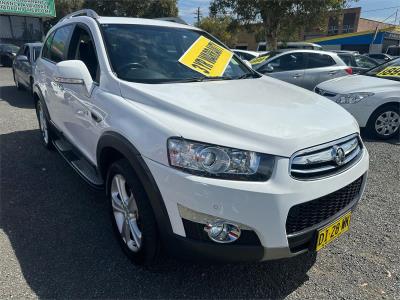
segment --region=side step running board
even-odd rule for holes
[[[53,143],[55,147],[61,155],[73,168],[80,176],[92,186],[96,188],[103,188],[104,182],[101,177],[96,168],[81,155],[74,148],[74,146],[69,143],[66,139],[62,137],[58,137],[58,139],[54,140]]]

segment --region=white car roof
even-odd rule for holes
[[[96,20],[101,24],[125,24],[140,25],[159,26],[166,27],[181,28],[195,30],[201,30],[201,29],[191,26],[182,24],[175,22],[167,21],[152,19],[140,18],[118,17],[100,17]]]

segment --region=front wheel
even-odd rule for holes
[[[369,133],[375,137],[381,139],[390,139],[399,136],[400,118],[399,106],[394,105],[392,106],[386,106],[379,109],[373,113],[367,125]]]
[[[124,252],[135,264],[142,265],[148,265],[152,264],[157,260],[160,249],[160,242],[155,217],[147,196],[128,160],[122,159],[112,164],[108,172],[107,178],[108,196],[113,227],[116,236]]]
[[[41,133],[42,142],[44,146],[48,149],[52,149],[53,146],[52,141],[51,133],[49,129],[49,122],[46,116],[46,114],[44,110],[42,101],[38,100],[36,104],[36,112],[39,124],[39,128]]]

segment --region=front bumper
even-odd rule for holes
[[[277,158],[273,175],[267,182],[249,182],[214,179],[187,174],[145,158],[147,164],[157,184],[163,198],[176,242],[170,243],[167,248],[172,244],[176,250],[176,245],[180,244],[179,250],[184,248],[188,251],[223,261],[222,257],[232,257],[234,261],[267,260],[290,257],[306,251],[289,245],[290,236],[286,233],[286,221],[290,208],[296,205],[325,196],[343,188],[359,178],[365,176],[358,198],[361,198],[365,185],[369,162],[368,150],[364,149],[361,159],[349,169],[337,175],[317,180],[304,181],[293,179],[289,174],[289,158]],[[197,212],[244,225],[253,230],[259,239],[260,245],[251,246],[247,245],[227,244],[223,245],[219,244],[195,241],[187,238],[182,218],[179,209],[179,205]],[[302,237],[297,236],[297,243],[311,237],[316,228],[302,232]],[[330,217],[317,225],[321,227],[331,221]],[[346,210],[350,209],[360,200],[356,198]],[[338,215],[346,211],[342,210]]]

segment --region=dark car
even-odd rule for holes
[[[19,50],[19,47],[15,45],[11,44],[0,44],[0,64],[6,67],[11,67],[14,59],[16,55]]]
[[[373,54],[369,54],[365,55],[373,59],[382,64],[383,63],[387,62],[393,59],[394,57],[384,53],[375,53]]]
[[[21,47],[14,60],[12,68],[13,68],[13,73],[14,79],[16,86],[20,89],[24,87],[32,91],[33,83],[34,81],[33,77],[35,64],[37,58],[39,57],[42,46],[42,43],[28,43]]]
[[[353,71],[353,74],[361,74],[369,70],[370,69],[380,65],[380,63],[373,59],[366,56],[355,53],[350,52],[346,53],[342,52],[337,52],[338,56],[344,61],[346,65],[352,67]]]

